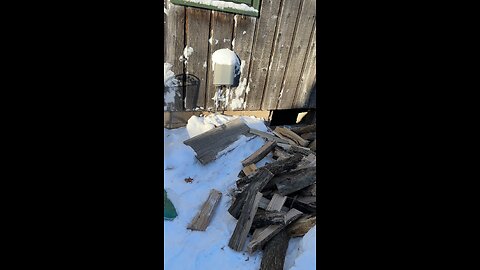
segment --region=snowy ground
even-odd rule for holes
[[[199,117],[193,116],[189,121],[187,127],[172,130],[164,129],[165,140],[164,157],[164,188],[168,192],[168,196],[175,206],[179,216],[174,221],[164,221],[164,268],[171,270],[221,270],[225,269],[232,270],[256,270],[260,268],[261,258],[261,250],[250,256],[247,252],[237,252],[230,249],[227,245],[236,225],[236,221],[227,211],[230,205],[229,190],[235,186],[237,175],[242,168],[241,161],[253,153],[265,143],[263,139],[256,137],[248,137],[242,136],[216,160],[206,165],[202,165],[196,160],[194,150],[182,143],[187,139],[209,130],[234,118],[221,115],[210,115],[206,117]],[[302,238],[290,239],[284,270],[312,270],[316,268],[315,255],[316,245],[315,241],[316,227],[314,227]],[[212,187],[222,193],[222,197],[208,228],[204,232],[192,231],[185,229],[207,198]],[[251,117],[241,117],[247,125],[258,130],[268,131],[262,120]],[[268,162],[273,161],[270,154],[257,164],[257,168]],[[189,177],[193,179],[193,183],[188,183],[183,180]]]

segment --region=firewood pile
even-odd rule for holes
[[[316,124],[296,128],[276,127],[273,131],[274,135],[253,129],[248,132],[266,139],[266,143],[254,153],[242,162],[243,168],[236,183],[236,187],[232,192],[232,203],[228,211],[237,221],[236,227],[229,241],[229,247],[236,251],[246,251],[251,254],[259,250],[264,250],[260,270],[282,270],[290,237],[303,237],[316,223]],[[258,169],[255,164],[268,154],[272,152],[274,161]],[[251,236],[247,243],[247,237]]]

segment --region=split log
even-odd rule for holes
[[[316,182],[315,184],[308,186],[308,187],[301,190],[300,190],[298,194],[302,196],[316,196]]]
[[[312,143],[310,143],[309,147],[311,150],[316,152],[316,140],[317,142],[316,138]]]
[[[287,231],[290,237],[302,237],[312,228],[316,225],[316,216],[304,216],[293,222],[288,226],[286,231]]]
[[[316,167],[316,156],[312,154],[311,154],[306,157],[305,156],[297,166],[297,169],[304,168],[312,167]]]
[[[311,141],[316,139],[316,132],[308,132],[310,133],[305,133],[301,135],[302,138],[306,140],[310,140]]]
[[[235,200],[228,210],[228,211],[233,217],[237,219],[239,218],[244,204],[248,193],[254,192],[255,193],[261,191],[274,175],[266,168],[263,167],[259,169],[255,173],[250,176],[253,179],[250,179],[249,184],[245,186],[245,190],[237,196]]]
[[[285,159],[292,156],[293,155],[289,153],[282,148],[277,146],[277,147],[274,148],[272,155],[274,159],[279,160]]]
[[[263,179],[273,174],[271,171],[264,167],[260,167],[262,168],[258,169],[253,173],[237,180],[236,183],[237,188],[242,189],[249,184],[253,182],[261,181]]]
[[[274,130],[271,132],[278,137],[288,142],[288,144],[293,145],[298,145],[295,141]]]
[[[286,159],[274,161],[274,162],[267,164],[263,167],[261,168],[265,168],[267,169],[275,175],[279,174],[292,169],[296,167],[303,157],[301,154],[296,153],[292,156]]]
[[[259,149],[247,158],[241,162],[244,167],[250,165],[250,164],[254,164],[256,163],[265,157],[276,145],[277,144],[273,141],[270,141],[265,144]]]
[[[213,215],[215,209],[222,195],[222,193],[214,189],[211,189],[210,193],[208,198],[203,205],[200,211],[193,219],[187,229],[195,230],[200,231],[205,231],[208,226]]]
[[[260,248],[288,225],[300,217],[303,213],[295,209],[291,209],[285,216],[286,221],[286,225],[271,225],[267,227],[261,231],[257,234],[253,236],[253,238],[250,242],[247,247],[247,251],[251,254]]]
[[[294,141],[297,145],[306,146],[309,144],[309,141],[303,138],[297,134],[286,128],[280,127],[276,127],[275,131],[283,136],[288,138],[289,139]]]
[[[244,167],[243,170],[242,170],[245,175],[248,176],[254,173],[257,169],[256,165],[255,164],[251,164],[249,165]]]
[[[315,214],[316,216],[316,202],[310,202],[304,201],[302,197],[297,196],[296,198],[287,197],[286,204],[287,206],[298,210],[304,213]]]
[[[268,133],[264,132],[261,131],[256,129],[250,128],[250,133],[261,137],[266,139],[269,141],[274,141],[277,143],[284,143],[288,144],[289,143],[287,140],[275,137],[275,136]]]
[[[279,143],[278,146],[287,151],[287,153],[293,154],[298,153],[307,156],[311,154],[316,154],[310,148],[297,146],[293,145]]]
[[[234,231],[228,245],[231,248],[236,251],[241,251],[245,243],[256,213],[257,212],[258,204],[260,200],[263,195],[258,192],[249,192],[248,194],[240,216],[237,223]]]
[[[282,174],[276,175],[269,181],[262,191],[269,190],[274,188],[278,186],[276,185],[285,181],[289,181],[290,182],[285,182],[285,185],[289,185],[298,181],[298,180],[305,181],[303,178],[307,177],[311,178],[314,177],[314,178],[313,182],[304,187],[301,187],[299,190],[304,188],[312,184],[316,181],[316,167],[309,167],[305,168],[302,168],[293,170]],[[287,195],[291,193],[285,194],[278,192],[282,195]]]
[[[269,241],[265,245],[264,249],[261,263],[260,270],[284,270],[284,264],[289,242],[289,235],[286,230],[282,230],[277,234]]]
[[[285,224],[285,213],[287,212],[274,211],[270,211],[264,210],[259,208],[255,216],[252,224],[252,228],[260,228],[276,224]]]
[[[305,168],[296,170],[289,173],[281,176],[283,178],[279,181],[275,182],[277,188],[280,195],[288,195],[295,192],[305,188],[311,185],[316,182],[316,167]]]
[[[310,125],[299,127],[292,128],[291,131],[296,133],[297,134],[302,135],[300,134],[311,132],[315,132],[316,130],[316,124],[311,124],[313,125]]]
[[[270,200],[266,198],[264,193],[262,192],[264,195],[264,197],[262,197],[258,206],[259,209],[266,210],[270,202]],[[282,206],[281,211],[287,213],[290,209],[284,206]]]

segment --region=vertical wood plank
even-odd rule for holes
[[[210,48],[208,56],[207,64],[209,65],[208,70],[208,75],[206,93],[206,108],[209,110],[213,110],[215,105],[213,98],[216,91],[216,87],[212,84],[213,80],[212,61],[211,56],[216,50],[226,48],[231,49],[232,35],[233,27],[234,25],[233,14],[226,13],[220,12],[212,11],[212,16],[210,33],[210,37],[209,41],[211,41]]]
[[[251,63],[248,82],[250,88],[246,96],[246,110],[260,110],[262,101],[269,61],[272,50],[272,46],[278,17],[278,13],[281,0],[263,0],[261,2],[260,15],[257,21],[256,30],[254,39]]]
[[[293,108],[304,108],[308,106],[310,97],[313,93],[312,92],[314,88],[316,79],[316,39],[312,37],[309,47],[308,53],[303,72],[302,73],[297,91],[293,105]],[[315,38],[316,31],[315,26],[312,34]]]
[[[278,100],[282,98],[282,93],[280,92],[292,41],[301,1],[283,1],[280,8],[280,12],[276,35],[274,39],[274,44],[268,71],[268,75],[266,80],[265,91],[263,95],[262,110],[270,110],[275,109],[278,103]]]
[[[314,40],[316,37],[314,33],[312,36],[316,15],[316,0],[303,0],[302,2],[301,11],[298,18],[297,28],[294,35],[294,40],[291,48],[290,55],[283,82],[283,86],[281,91],[282,97],[279,101],[277,109],[288,109],[292,108],[300,78],[303,65],[307,59],[306,57],[308,52],[308,46],[311,35]]]
[[[166,54],[164,60],[167,64],[168,63],[172,64],[172,70],[175,74],[175,75],[184,73],[184,64],[178,58],[183,55],[184,45],[184,41],[185,11],[185,7],[177,5],[172,4],[170,1],[166,0],[167,10],[168,10],[167,21],[167,30],[165,33],[165,37],[166,47],[165,45]]]
[[[255,29],[256,19],[255,17],[240,15],[234,15],[234,38],[232,41],[232,49],[241,58],[241,69],[240,82],[238,87],[233,87],[229,93],[227,108],[227,110],[242,110],[246,107],[245,96],[249,88],[248,83],[248,72],[249,74],[251,56]]]
[[[193,52],[185,63],[187,73],[198,77],[200,81],[200,86],[197,100],[196,107],[200,107],[205,108],[205,96],[207,85],[207,64],[209,44],[208,42],[210,18],[211,12],[207,10],[187,7],[186,10],[186,42],[187,46],[193,48]],[[186,108],[186,110],[192,110],[196,108]]]

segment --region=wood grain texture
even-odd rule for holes
[[[312,228],[316,225],[316,216],[302,216],[297,220],[293,222],[288,226],[286,230],[288,233],[290,237],[302,237]]]
[[[276,127],[275,130],[278,133],[289,139],[294,141],[295,143],[296,144],[304,147],[308,145],[309,143],[309,142],[290,130],[286,128],[280,127]]]
[[[217,155],[238,139],[240,135],[248,134],[249,128],[240,118],[236,118],[236,119],[187,140],[183,143],[193,148],[192,149],[196,152],[197,159],[204,165],[216,159]]]
[[[294,99],[296,94],[300,79],[302,68],[307,58],[309,40],[317,38],[314,33],[312,36],[312,33],[315,21],[316,11],[316,0],[302,0],[301,9],[300,13],[298,15],[298,19],[288,62],[283,80],[282,93],[282,98],[278,101],[277,109],[288,109],[292,108]]]
[[[228,110],[243,110],[246,105],[246,93],[249,89],[248,80],[252,50],[255,27],[257,18],[243,15],[234,15],[234,38],[232,41],[232,49],[239,57],[241,61],[241,66],[240,83],[238,87],[233,87],[229,93],[229,98],[230,102],[226,105]],[[235,99],[239,100],[236,102],[231,102]]]
[[[266,78],[270,61],[270,57],[272,52],[272,47],[274,40],[280,4],[281,1],[275,0],[261,0],[260,15],[256,23],[256,30],[253,43],[253,48],[248,82],[250,89],[246,96],[246,110],[261,110],[262,99],[265,87]]]
[[[281,210],[283,206],[286,201],[287,197],[275,193],[269,203],[266,209],[266,211],[281,211]],[[255,230],[252,237],[255,238],[265,230],[269,227],[265,227],[263,228],[259,228]]]
[[[298,88],[292,107],[295,108],[302,108],[307,107],[310,101],[310,97],[316,86],[316,39],[312,38],[309,46],[308,53],[304,66],[304,69],[302,70]],[[311,35],[316,36],[316,29],[314,24],[314,29]]]
[[[255,216],[256,212],[257,212],[258,204],[260,200],[263,195],[258,192],[250,192],[247,196],[246,200],[234,231],[228,245],[231,248],[236,251],[242,251]]]
[[[288,143],[286,144],[290,143],[286,140],[276,137],[275,136],[265,132],[255,129],[251,128],[249,132],[252,134],[253,134],[268,140],[270,141],[274,141],[277,143]]]
[[[271,152],[276,145],[276,143],[272,141],[269,141],[251,155],[245,159],[241,162],[243,166],[248,166],[246,165],[254,164],[263,159],[267,154]]]
[[[288,195],[294,192],[298,191],[311,185],[316,182],[316,167],[310,167],[306,168],[300,169],[292,171],[287,174],[280,176],[281,180],[276,182],[275,184],[277,188],[280,195]]]
[[[205,231],[209,224],[213,215],[215,209],[221,199],[222,193],[214,189],[213,188],[210,192],[209,196],[203,205],[201,209],[197,215],[193,219],[187,228],[193,230],[201,231]]]
[[[303,213],[295,209],[291,209],[286,215],[286,225],[271,225],[266,228],[260,232],[255,236],[253,238],[250,242],[247,247],[247,252],[251,254],[263,246],[267,242],[288,225],[292,222],[300,217]]]
[[[291,127],[291,131],[295,132],[297,134],[301,135],[305,133],[312,132],[316,132],[316,124],[310,124],[312,125],[308,125],[292,128]]]
[[[260,270],[284,270],[284,264],[289,242],[290,236],[286,230],[282,230],[266,243],[265,246],[262,257],[261,265],[260,266]]]
[[[213,78],[212,61],[211,57],[214,52],[220,49],[226,48],[231,49],[232,35],[234,23],[234,15],[228,13],[212,11],[212,15],[210,33],[210,37],[211,43],[207,62],[209,66],[208,71],[208,84],[206,90],[207,93],[206,98],[206,108],[209,110],[213,110],[215,106],[215,102],[212,98],[214,97],[216,92],[216,88],[213,84]]]
[[[272,110],[276,109],[279,100],[285,98],[281,92],[282,83],[284,78],[285,70],[292,42],[298,14],[301,2],[302,1],[281,1],[280,13],[278,19],[276,35],[275,34],[273,49],[268,70],[267,80],[265,86],[265,91],[262,103],[262,110]]]
[[[192,48],[193,52],[185,63],[187,73],[198,77],[200,81],[200,88],[199,88],[196,106],[186,106],[186,110],[191,110],[196,108],[194,107],[200,107],[205,108],[205,99],[207,84],[207,62],[209,50],[209,45],[208,41],[209,35],[209,27],[198,27],[201,25],[209,25],[210,21],[211,12],[206,10],[196,8],[186,7],[186,40],[187,46]]]
[[[164,3],[168,11],[168,15],[166,15],[167,25],[165,33],[165,42],[165,55],[164,62],[172,65],[171,69],[175,75],[182,74],[184,73],[184,63],[178,59],[183,55],[184,48],[185,28],[185,7],[177,5],[171,4],[168,0],[163,0],[168,2]]]
[[[254,164],[250,164],[246,166],[242,169],[242,170],[246,176],[248,176],[254,173],[257,169],[256,165]]]

